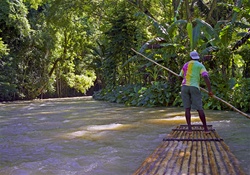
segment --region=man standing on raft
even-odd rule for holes
[[[200,56],[199,58],[199,54],[195,51],[191,51],[190,54],[191,59],[189,62],[185,63],[180,72],[179,76],[182,80],[181,95],[183,103],[185,110],[185,114],[186,120],[188,127],[188,131],[186,131],[190,134],[192,133],[191,122],[191,108],[197,110],[201,121],[204,127],[204,130],[207,134],[211,132],[209,132],[207,127],[205,114],[202,106],[202,98],[199,85],[200,83],[200,77],[202,76],[204,79],[208,89],[209,95],[209,96],[213,96],[212,90],[211,89],[211,85],[207,70],[203,64],[199,62]]]

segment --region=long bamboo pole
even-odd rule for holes
[[[250,118],[250,116],[247,114],[241,111],[229,103],[224,100],[220,98],[215,95],[212,96],[212,97],[220,101],[228,106],[242,115],[248,118],[249,120]],[[136,51],[132,48],[130,49],[135,52],[137,54],[143,57],[151,62],[152,62],[157,65],[168,71],[176,76],[180,76],[178,74],[167,68],[158,63],[142,54]],[[207,93],[209,92],[205,89],[200,87],[201,90]]]

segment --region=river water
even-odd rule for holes
[[[160,144],[162,140],[172,129],[181,124],[185,124],[185,118],[182,108],[167,108],[162,107],[154,108],[132,107],[126,107],[120,104],[116,104],[100,101],[96,101],[89,97],[83,97],[79,98],[52,99],[4,103],[0,103],[0,174],[3,175],[130,175],[136,170],[147,156],[151,154],[156,147]],[[242,167],[248,175],[250,175],[248,168],[250,161],[250,120],[234,112],[205,110],[207,116],[208,124],[212,124],[214,128],[223,139],[230,149],[240,162]],[[197,112],[192,112],[192,124],[200,124]]]

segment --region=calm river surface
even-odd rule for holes
[[[156,147],[160,144],[162,140],[172,129],[181,124],[186,124],[184,114],[182,108],[154,108],[132,107],[124,107],[123,105],[93,100],[91,97],[80,97],[82,98],[37,100],[31,101],[7,103],[0,103],[0,174],[3,175],[130,175],[136,170],[147,156],[151,154]],[[205,111],[207,116],[208,124],[212,124],[218,133],[223,139],[240,162],[247,175],[250,175],[248,167],[250,163],[250,120],[239,114],[234,112],[220,111]],[[192,124],[200,124],[197,113],[193,112]]]

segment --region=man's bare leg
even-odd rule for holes
[[[205,133],[209,134],[211,132],[209,131],[208,130],[206,122],[206,118],[205,115],[204,110],[197,110],[199,114],[200,119],[203,125]]]
[[[191,122],[191,111],[190,113],[191,109],[192,108],[187,108],[185,109],[185,113],[186,121],[188,126],[188,130],[187,133],[190,134],[192,133]]]

